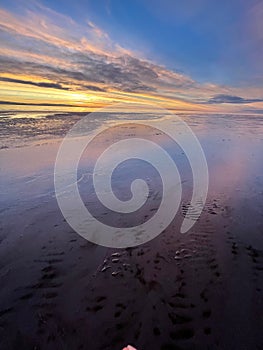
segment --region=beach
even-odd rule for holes
[[[209,173],[209,187],[207,199],[201,216],[188,233],[180,234],[180,223],[186,214],[191,186],[189,171],[182,153],[171,144],[167,145],[178,162],[185,193],[180,204],[180,209],[171,224],[155,239],[136,247],[121,249],[106,248],[89,242],[76,233],[68,224],[59,209],[54,189],[54,168],[57,152],[62,138],[69,129],[83,114],[28,118],[5,118],[3,122],[0,156],[1,161],[0,262],[0,344],[1,350],[14,349],[61,349],[120,350],[129,343],[139,350],[206,349],[263,349],[263,343],[263,182],[263,116],[226,114],[206,115],[182,114],[181,118],[190,126],[198,138],[206,156]],[[127,175],[140,175],[140,165],[126,163],[117,175],[114,183],[122,193]],[[137,219],[141,220],[150,215],[158,203],[158,181],[151,181],[152,199]],[[80,185],[85,199],[90,188],[80,170]],[[117,224],[116,218],[102,208],[98,208],[97,216],[109,215],[108,221]],[[90,133],[107,120],[91,120]],[[50,125],[41,118],[49,118]],[[39,130],[35,135],[31,130]]]

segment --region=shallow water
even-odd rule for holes
[[[262,158],[263,142],[263,117],[254,116],[217,115],[182,115],[183,120],[187,122],[197,136],[203,148],[209,168],[209,196],[222,197],[224,201],[231,200],[232,206],[232,213],[236,220],[245,220],[244,212],[255,219],[251,223],[251,232],[247,238],[242,229],[240,233],[245,240],[256,239],[261,245],[261,236],[260,232],[262,220],[261,215],[262,210],[263,166]],[[6,211],[13,206],[42,198],[47,200],[55,195],[53,184],[54,162],[61,138],[84,114],[80,113],[76,115],[69,114],[28,116],[10,115],[0,120],[2,124],[1,140],[2,146],[10,149],[1,151],[1,165],[2,211]],[[142,176],[156,182],[151,185],[159,188],[157,175],[153,173],[139,161],[125,162],[113,178],[113,186],[124,201],[129,197],[129,187],[133,179]],[[154,142],[160,143],[170,154],[175,161],[179,169],[185,193],[184,203],[189,199],[186,194],[192,189],[191,170],[184,154],[174,143],[161,136],[153,135]],[[79,168],[78,177],[80,191],[82,196],[92,198],[90,179],[90,174],[94,163],[91,159],[91,153],[87,153],[82,156]],[[89,121],[88,127],[91,134],[100,124],[111,122],[108,114]],[[106,147],[102,138],[92,151],[92,159]],[[115,113],[113,121],[130,122],[136,122],[136,120],[130,120],[128,115],[122,116]],[[118,141],[125,131],[121,129],[111,136],[113,142]],[[127,137],[136,136],[136,132],[131,127],[131,131],[127,130]],[[149,132],[145,131],[143,137],[149,137]],[[143,119],[143,115],[138,115],[138,119]],[[105,207],[99,211],[105,211]],[[114,221],[114,216],[110,215]]]

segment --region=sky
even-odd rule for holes
[[[191,112],[263,114],[263,0],[184,0],[62,0],[24,1],[1,0],[0,9],[0,107],[3,111],[18,110],[88,111],[119,102],[154,103],[171,110],[181,112]]]

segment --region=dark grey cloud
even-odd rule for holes
[[[148,85],[143,76],[143,72],[140,74],[133,71],[133,67],[129,66],[123,67],[117,63],[107,62],[102,59],[100,60],[87,56],[80,61],[75,56],[73,61],[76,68],[61,67],[43,63],[37,63],[29,61],[24,61],[14,58],[7,58],[1,55],[0,60],[0,72],[5,72],[14,73],[24,71],[28,74],[37,75],[41,74],[42,76],[51,80],[72,84],[72,80],[81,87],[92,86],[84,84],[87,82],[103,84],[128,92],[147,91],[152,91],[156,90],[152,86]],[[55,83],[57,88],[62,87],[60,83]],[[90,90],[100,91],[94,87]],[[40,83],[45,85],[48,83]]]
[[[250,109],[246,108],[248,109],[243,109],[243,112],[254,114],[262,114],[263,116],[263,109],[255,109],[257,108],[252,109],[252,108]]]
[[[73,46],[60,45],[56,40],[52,41],[47,41],[45,37],[34,38],[17,33],[10,32],[4,28],[0,29],[0,38],[5,48],[14,48],[18,51],[17,55],[12,57],[3,55],[0,58],[0,71],[20,74],[22,71],[29,75],[37,75],[54,81],[54,88],[63,89],[63,85],[71,84],[78,85],[77,89],[88,89],[93,91],[104,92],[108,87],[125,92],[133,93],[140,92],[156,92],[163,88],[187,88],[192,87],[192,82],[182,76],[164,76],[163,67],[158,66],[144,59],[133,56],[124,52],[116,52],[112,55],[106,51],[99,53],[86,50],[81,51]],[[100,83],[100,88],[95,85]],[[39,86],[46,87],[45,85],[37,85]],[[36,58],[39,54],[39,60]],[[32,81],[33,85],[37,84]],[[61,60],[61,64],[57,63]]]
[[[152,91],[156,90],[152,86],[153,80],[157,78],[157,76],[154,71],[147,67],[145,67],[136,59],[125,59],[125,64],[120,58],[120,62],[109,62],[102,57],[96,58],[80,54],[75,57],[75,62],[78,68],[78,72],[64,72],[68,75],[79,80],[86,80],[92,82],[105,84],[126,92],[148,91]],[[80,72],[82,76],[78,76]]]
[[[151,91],[155,91],[155,88],[151,84],[147,84],[147,79],[143,76],[144,72],[143,67],[141,73],[139,71],[139,64],[134,71],[134,67],[129,65],[123,67],[117,63],[104,61],[102,58],[100,60],[85,56],[85,59],[79,60],[75,56],[73,60],[75,68],[61,67],[43,63],[38,63],[27,61],[23,61],[14,58],[10,59],[3,56],[0,59],[0,72],[17,73],[22,70],[28,74],[37,75],[41,74],[44,77],[52,80],[71,84],[72,80],[81,87],[85,88],[92,86],[84,84],[87,82],[102,84],[113,87],[126,92]],[[60,83],[55,83],[53,87],[62,88],[64,87]],[[101,91],[102,88],[93,87],[89,90],[97,91]],[[39,83],[44,87],[52,87],[46,85],[50,83]],[[156,79],[153,72],[150,79]],[[30,82],[34,85],[38,85],[38,83]],[[150,74],[148,70],[147,70],[148,77]],[[18,83],[20,81],[16,79]]]
[[[83,87],[86,89],[93,91],[104,92],[108,91],[107,90],[96,86],[90,85],[84,85]]]
[[[43,103],[38,103],[22,102],[18,102],[4,101],[0,101],[0,105],[15,105],[32,106],[45,106],[50,107],[48,106],[56,107],[54,106],[63,107],[78,107],[80,106],[69,104],[65,104]]]
[[[139,77],[144,77],[144,79],[149,80],[154,80],[158,78],[158,74],[151,68],[151,64],[148,63],[148,62],[140,60],[134,57],[128,56],[125,59],[125,66],[129,69],[127,70],[131,71]]]
[[[217,94],[219,95],[216,95],[210,99],[209,99],[208,103],[211,104],[219,104],[226,103],[239,104],[243,104],[257,102],[262,102],[263,100],[263,99],[248,99],[237,96],[227,95],[221,94]]]
[[[4,77],[0,77],[0,81],[10,82],[17,83],[21,84],[30,85],[47,88],[52,88],[64,90],[69,90],[69,88],[63,87],[61,84],[57,83],[39,82],[30,81],[26,80],[16,79]]]

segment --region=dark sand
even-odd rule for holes
[[[199,138],[207,157],[210,176],[209,194],[203,213],[194,227],[185,236],[179,233],[180,222],[185,214],[188,201],[183,197],[181,209],[172,223],[160,236],[144,245],[135,248],[114,250],[94,245],[83,239],[68,226],[59,209],[54,195],[53,176],[54,160],[59,143],[53,140],[24,147],[0,150],[1,167],[0,296],[0,350],[15,349],[56,349],[121,350],[126,344],[131,344],[140,350],[202,349],[263,349],[263,157],[263,121],[261,117],[219,116],[195,117],[183,116]],[[187,173],[181,174],[187,192],[189,177]],[[152,207],[145,209],[143,215],[151,215]],[[184,168],[184,162],[175,151],[180,165]],[[115,184],[122,186],[122,174]]]

